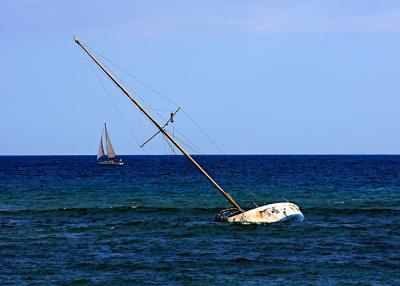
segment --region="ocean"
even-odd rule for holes
[[[223,196],[182,156],[122,156],[125,166],[97,166],[95,156],[0,156],[0,285],[294,285],[400,285],[400,156],[255,156],[194,156],[214,178],[243,207],[250,207],[254,200],[258,205],[289,200],[299,205],[305,217],[304,222],[249,225],[214,222],[215,215],[222,209],[230,206]]]

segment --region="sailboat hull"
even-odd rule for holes
[[[115,165],[122,166],[123,164],[124,163],[120,161],[108,160],[106,161],[102,161],[97,163],[100,165]]]
[[[246,211],[242,213],[234,213],[230,215],[225,215],[222,211],[216,218],[217,221],[221,221],[239,223],[263,223],[286,222],[304,221],[304,216],[297,205],[289,202],[283,202],[279,203],[270,204],[259,207]]]

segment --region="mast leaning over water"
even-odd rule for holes
[[[223,190],[205,170],[184,150],[169,134],[144,108],[136,99],[131,96],[129,92],[125,89],[119,81],[115,79],[109,71],[93,56],[79,40],[75,38],[75,41],[88,55],[100,68],[122,91],[145,115],[159,130],[163,134],[186,156],[205,177],[212,183],[231,204],[241,212],[244,212],[242,208],[237,204],[230,194]]]

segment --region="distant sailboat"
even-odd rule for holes
[[[100,143],[98,152],[97,157],[98,164],[105,165],[118,165],[122,166],[124,164],[123,163],[122,159],[116,159],[115,151],[114,150],[111,143],[108,133],[106,123],[104,123],[104,128],[106,144],[107,158],[107,160],[100,160],[105,156],[102,137],[103,137],[103,131],[100,139]]]

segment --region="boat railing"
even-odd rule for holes
[[[227,221],[228,218],[234,215],[236,215],[242,213],[240,210],[239,212],[237,208],[227,208],[229,209],[225,209],[221,210],[217,215],[216,214],[215,221]]]

